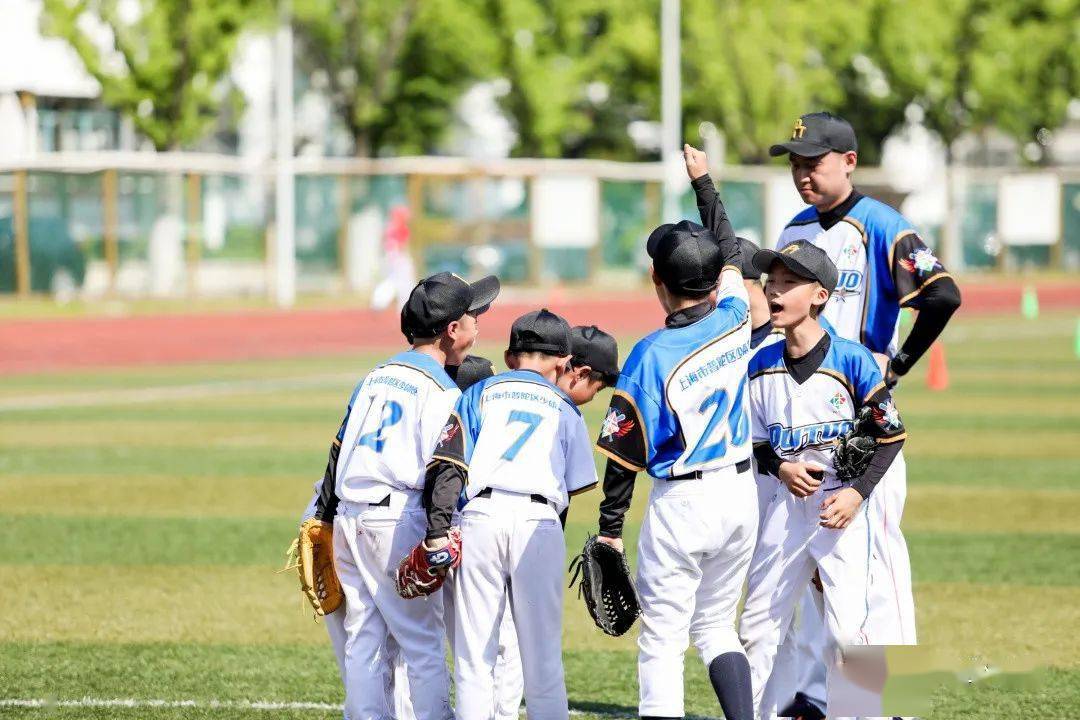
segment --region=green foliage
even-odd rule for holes
[[[539,157],[632,157],[634,150],[626,130],[631,121],[658,117],[659,69],[658,3],[653,0],[588,0],[570,1],[538,0],[488,0],[484,9],[497,42],[496,67],[509,86],[502,103],[518,134],[515,155]]]
[[[1064,123],[1068,101],[1080,95],[1080,55],[1075,51],[1080,39],[1080,3],[1076,0],[1015,0],[1006,3],[989,0],[876,0],[869,29],[871,39],[866,52],[888,81],[888,93],[879,94],[854,92],[853,104],[898,110],[912,100],[924,108],[927,124],[949,144],[967,130],[977,131],[994,126],[1024,143],[1034,140],[1042,128],[1054,129]]]
[[[103,101],[131,118],[136,128],[160,150],[175,150],[199,140],[213,125],[223,109],[239,106],[239,95],[224,84],[240,32],[258,5],[263,6],[261,0],[137,0],[137,13],[124,13],[122,0],[45,0],[41,24],[44,33],[65,39],[74,48],[90,74],[101,84]],[[111,35],[109,48],[101,49],[85,28],[96,20],[105,26]]]
[[[355,141],[355,154],[365,156],[391,150],[401,153],[434,151],[436,143],[451,122],[454,103],[471,83],[490,74],[491,41],[477,0],[387,0],[359,2],[332,0],[308,0],[295,3],[293,22],[297,46],[297,60],[303,70],[323,76],[332,107]]]

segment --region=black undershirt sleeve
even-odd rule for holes
[[[341,444],[336,437],[330,448],[327,464],[315,507],[315,517],[324,522],[333,523],[339,500],[336,494],[336,468]],[[343,433],[344,427],[343,423],[339,436]]]
[[[961,300],[959,288],[951,277],[943,277],[925,286],[914,304],[918,311],[913,327],[904,341],[900,351],[892,360],[891,367],[896,374],[901,376],[906,374],[929,348],[941,333],[952,316],[960,306]]]
[[[615,538],[620,538],[622,534],[625,516],[631,504],[634,485],[637,473],[626,468],[613,460],[609,459],[607,463],[603,484],[604,497],[600,504],[599,534],[604,537]]]
[[[769,442],[760,442],[753,445],[753,453],[757,463],[759,473],[766,473],[778,478],[778,474],[779,468],[783,461],[777,454]]]
[[[459,466],[450,462],[436,460],[428,466],[425,477],[424,504],[427,515],[427,527],[426,540],[445,538],[451,525],[452,517],[465,481],[465,471]]]
[[[887,444],[879,444],[872,457],[868,466],[863,475],[852,483],[851,487],[857,491],[864,499],[868,498],[876,486],[895,459],[903,445],[905,440],[901,439]]]
[[[736,238],[735,233],[723,204],[710,176],[706,174],[690,182],[695,192],[697,205],[702,224],[712,232],[719,244],[724,266],[731,265],[742,268],[742,258],[741,247]]]

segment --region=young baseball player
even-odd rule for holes
[[[834,327],[836,335],[863,344],[874,353],[890,388],[909,371],[940,334],[961,302],[959,288],[933,252],[926,246],[911,223],[893,209],[856,191],[851,178],[857,164],[857,140],[851,126],[843,118],[824,112],[806,114],[795,120],[790,139],[769,148],[772,156],[788,155],[795,187],[809,207],[794,217],[778,239],[777,248],[803,238],[824,249],[839,270],[838,288],[821,317]],[[916,640],[909,556],[900,526],[906,495],[906,468],[901,453],[872,497],[869,512],[877,529],[873,534],[871,595],[875,598],[871,632],[875,644],[911,644]],[[811,699],[824,717],[824,663],[805,656],[798,663],[805,668],[817,668],[800,681],[805,706]],[[694,185],[699,205],[709,203],[711,185],[703,153]],[[900,345],[898,334],[899,311],[903,306],[918,310],[913,328]],[[800,647],[821,647],[811,639],[821,631],[812,618],[799,629],[812,637]],[[814,607],[809,591],[804,608]]]
[[[638,667],[640,693],[639,714],[644,718],[683,717],[683,665],[688,633],[704,662],[726,718],[748,720],[753,717],[749,667],[733,624],[755,539],[757,492],[751,469],[750,422],[745,391],[751,332],[746,288],[743,283],[739,245],[726,219],[720,235],[687,221],[657,227],[647,242],[655,291],[667,315],[664,327],[638,342],[624,363],[596,448],[608,457],[599,525],[600,539],[622,551],[622,529],[637,472],[645,470],[654,479],[639,540],[637,586],[642,611]]]
[[[572,357],[571,331],[565,320],[543,309],[518,318],[513,325],[505,358],[510,370],[475,385],[463,394],[443,433],[429,476],[434,483],[427,541],[443,540],[462,485],[467,502],[461,512],[462,555],[454,580],[455,626],[455,678],[458,719],[489,720],[495,716],[495,701],[492,679],[498,655],[498,630],[507,609],[513,614],[522,663],[527,714],[531,718],[556,719],[569,717],[561,655],[563,568],[566,548],[559,515],[568,505],[570,495],[592,488],[597,480],[585,423],[573,401],[554,384]]]
[[[806,241],[795,241],[780,251],[762,250],[754,255],[755,267],[769,275],[766,289],[773,325],[784,330],[785,340],[761,350],[750,362],[750,403],[753,419],[754,454],[760,470],[777,477],[784,487],[768,508],[750,569],[747,598],[740,621],[740,632],[753,673],[755,703],[761,718],[774,717],[776,700],[763,698],[776,653],[798,602],[817,571],[822,588],[827,626],[829,683],[845,646],[868,643],[866,628],[869,617],[870,529],[863,504],[900,450],[906,433],[876,362],[865,346],[829,335],[817,320],[840,275],[823,250]],[[841,481],[832,460],[837,438],[853,427],[862,407],[869,407],[879,446],[864,474],[853,481]]]
[[[419,720],[444,720],[450,717],[448,678],[443,650],[444,631],[440,598],[411,603],[398,597],[392,572],[401,557],[424,537],[425,515],[421,499],[426,466],[437,444],[445,416],[461,394],[443,367],[460,364],[477,337],[477,315],[488,307],[499,291],[499,281],[492,276],[471,284],[449,273],[439,273],[418,283],[401,312],[401,327],[413,347],[372,370],[356,387],[333,445],[314,515],[325,523],[333,523],[334,563],[345,596],[344,651],[345,715],[351,720],[389,717],[390,711],[386,689],[387,638],[394,640],[408,669],[412,703]]]

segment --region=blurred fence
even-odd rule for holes
[[[639,276],[646,263],[642,241],[659,221],[664,169],[659,163],[516,160],[476,162],[453,158],[404,158],[373,160],[297,158],[295,182],[296,254],[299,289],[303,292],[368,292],[384,274],[389,218],[407,208],[408,250],[418,271],[495,272],[508,284],[619,283]],[[32,162],[0,166],[0,293],[53,293],[65,296],[172,296],[259,295],[270,291],[273,244],[273,168],[225,156],[86,153],[44,155]],[[1080,170],[1042,172],[1059,194],[1051,199],[1036,189],[1042,209],[1031,207],[1031,224],[1042,227],[1043,237],[1002,238],[1001,223],[1017,224],[1017,209],[1002,213],[1012,173],[968,170],[951,174],[950,205],[939,223],[924,223],[921,232],[955,270],[972,272],[1026,267],[1080,270]],[[801,206],[785,168],[777,167],[725,167],[719,174],[722,195],[738,232],[769,246],[785,223]],[[856,177],[860,189],[900,208],[910,195],[895,191],[878,168],[860,168]],[[697,219],[694,197],[688,188],[681,201],[684,216]]]

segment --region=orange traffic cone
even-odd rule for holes
[[[930,350],[929,362],[927,374],[927,385],[929,389],[937,391],[942,391],[947,389],[949,384],[948,372],[944,349],[940,342],[934,342]]]

